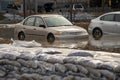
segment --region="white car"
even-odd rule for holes
[[[88,37],[88,34],[86,30],[80,27],[74,25],[69,21],[67,19],[60,15],[54,14],[42,14],[40,15],[33,15],[28,17],[21,22],[15,25],[14,36],[15,39],[24,40],[33,38],[32,39],[34,40],[39,39],[46,40],[51,43],[53,43],[55,40],[56,39],[73,38],[74,40],[74,38],[87,37]]]
[[[80,4],[73,4],[72,10],[73,8],[74,12],[75,10],[78,11],[84,11],[84,9],[83,5],[79,3]]]
[[[89,25],[88,30],[89,34],[92,35],[95,40],[99,40],[104,36],[112,36],[110,37],[115,36],[120,36],[120,12],[108,12],[110,13],[106,13],[92,20],[91,21]]]

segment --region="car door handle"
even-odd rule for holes
[[[27,28],[22,28],[25,29]]]
[[[104,22],[100,23],[100,24],[104,24],[102,23]]]

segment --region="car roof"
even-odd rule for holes
[[[109,12],[106,14],[120,14],[120,11],[116,11],[114,12]]]
[[[105,13],[97,17],[100,18],[102,16],[109,14],[120,14],[120,11],[114,11],[116,12],[111,12]]]
[[[31,16],[36,16],[45,17],[56,16],[61,16],[63,15],[55,14],[36,14],[38,15],[33,15]]]

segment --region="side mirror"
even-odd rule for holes
[[[41,27],[45,28],[47,26],[43,25],[39,25],[39,27]]]

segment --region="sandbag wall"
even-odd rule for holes
[[[0,53],[0,80],[120,80],[120,65],[119,60],[117,61],[111,58],[111,61],[107,61],[106,58],[110,59],[111,55],[104,55],[100,54],[94,55],[87,52],[79,51],[72,53],[69,54],[65,56],[58,56],[57,54],[61,55],[60,54],[62,53],[53,53],[55,54],[49,53],[43,53],[39,52],[33,55],[28,52],[19,52],[19,56],[15,54],[17,53],[12,51],[12,53],[8,51],[8,52]],[[115,55],[117,54],[111,56],[118,58],[119,58],[120,55],[119,54]],[[99,58],[96,58],[98,57],[99,55]],[[101,57],[102,55],[102,58],[100,58]]]

